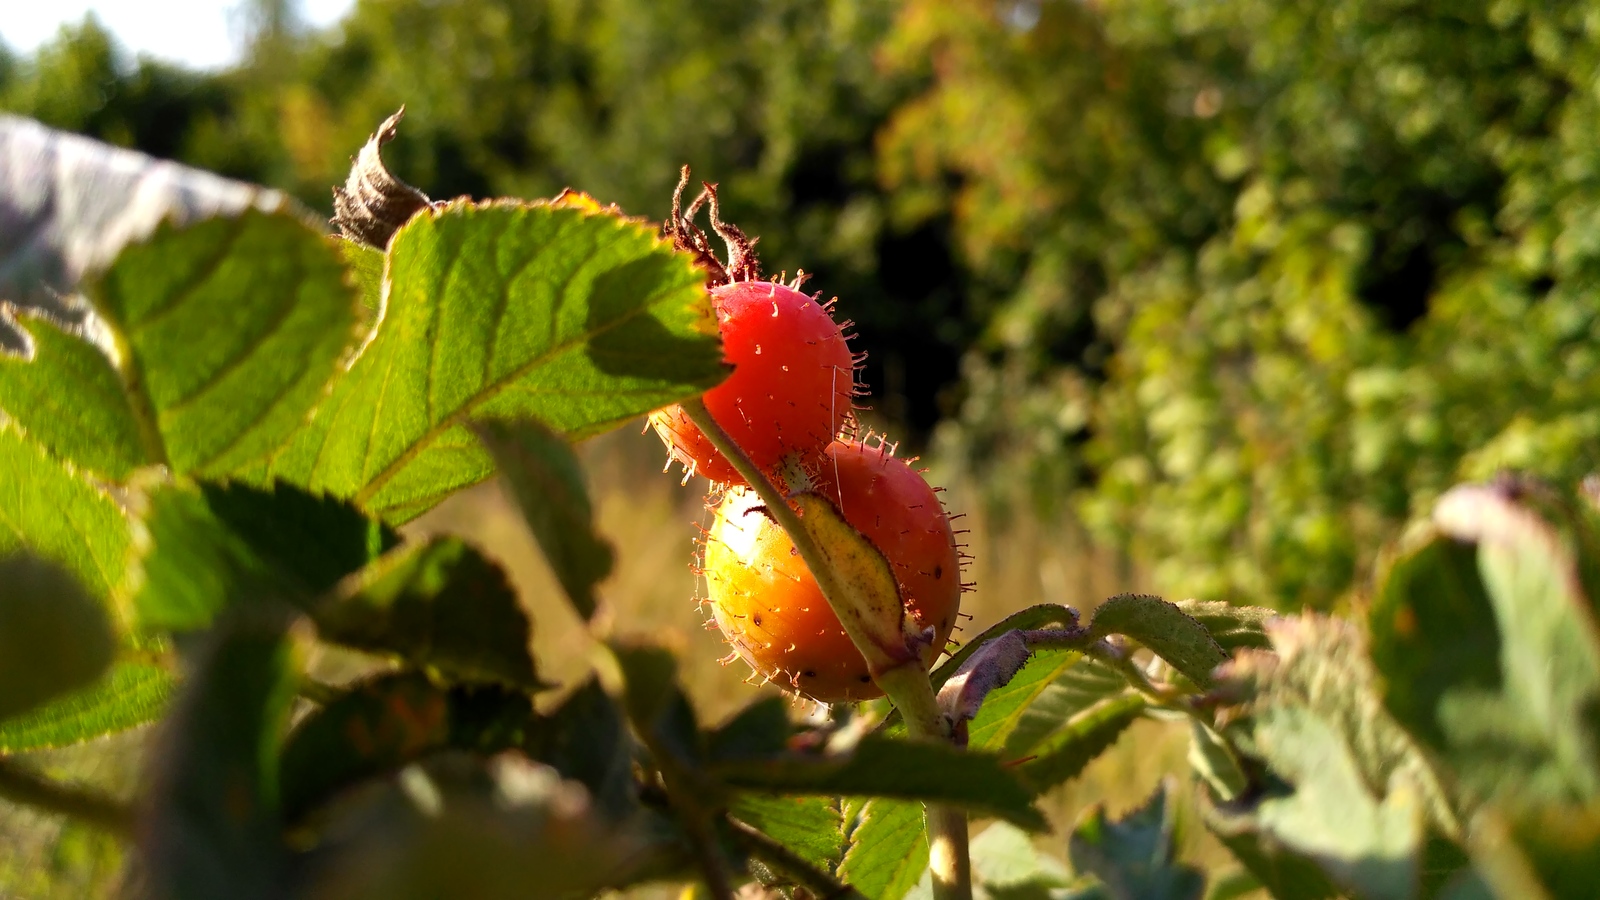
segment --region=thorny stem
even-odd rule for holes
[[[865,900],[864,896],[854,888],[842,883],[815,867],[786,847],[760,831],[735,819],[729,819],[730,828],[736,840],[750,855],[771,867],[779,874],[786,876],[820,900]]]
[[[884,655],[857,631],[849,614],[839,608],[847,593],[836,572],[830,567],[778,487],[759,470],[713,418],[699,397],[681,403],[684,413],[750,484],[780,527],[784,528],[857,648],[869,659]],[[964,811],[928,803],[926,813],[935,900],[971,900],[971,886],[967,820]],[[911,660],[884,671],[874,672],[874,680],[904,717],[909,735],[918,740],[952,742],[950,723],[940,713],[932,686],[915,655]]]
[[[47,779],[4,758],[0,758],[0,796],[8,800],[72,818],[99,828],[124,839],[131,838],[133,831],[133,814],[126,806],[97,792],[63,784]]]
[[[1118,671],[1134,689],[1149,699],[1152,707],[1179,712],[1215,731],[1217,723],[1210,717],[1205,715],[1190,702],[1191,696],[1170,686],[1155,684],[1124,649],[1102,640],[1097,640],[1085,646],[1083,652],[1106,663]]]
[[[708,814],[698,803],[686,801],[684,786],[680,783],[670,785],[669,802],[678,809],[695,856],[706,882],[707,890],[713,900],[734,900],[735,894],[729,875],[719,853]]]

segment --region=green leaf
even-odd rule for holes
[[[276,460],[274,472],[311,488],[350,497],[393,522],[415,517],[452,492],[490,476],[493,462],[466,426],[473,419],[537,419],[569,441],[596,434],[635,416],[711,387],[725,376],[704,277],[687,255],[676,254],[642,223],[566,205],[458,202],[419,213],[396,233],[388,252],[386,309],[373,339],[289,449]]]
[[[98,349],[46,323],[34,324],[30,359],[0,358],[0,407],[54,454],[113,480],[122,480],[138,465],[161,464],[180,474],[228,475],[259,461],[287,440],[319,400],[340,359],[356,344],[358,307],[338,255],[321,234],[290,212],[251,211],[185,226],[162,225],[146,240],[125,247],[110,268],[84,285],[117,362],[94,358]]]
[[[1048,824],[1032,804],[1032,795],[1001,763],[998,757],[982,753],[961,751],[952,746],[868,736],[848,753],[826,757],[791,756],[763,761],[728,761],[709,766],[710,772],[731,786],[779,793],[871,796],[945,803],[980,813],[997,816],[1027,828],[1043,830]]]
[[[1109,820],[1103,807],[1097,805],[1077,823],[1069,840],[1069,855],[1076,870],[1095,874],[1115,900],[1198,900],[1204,888],[1204,877],[1200,871],[1174,860],[1174,813],[1166,801],[1167,789],[1163,784],[1143,806],[1117,821]]]
[[[993,900],[1022,900],[1027,897],[1048,900],[1055,889],[1066,887],[1072,880],[1065,865],[1060,861],[1038,850],[1032,835],[1003,822],[995,822],[970,841],[970,855],[974,885]]]
[[[1150,595],[1124,594],[1110,598],[1096,610],[1090,626],[1091,635],[1100,638],[1112,634],[1123,634],[1137,641],[1155,653],[1196,684],[1205,687],[1211,684],[1213,670],[1227,659],[1227,655],[1205,627],[1168,601]]]
[[[345,501],[312,495],[282,483],[266,489],[237,484],[163,485],[150,492],[141,541],[140,578],[134,609],[146,627],[188,631],[204,627],[231,604],[247,603],[264,596],[283,596],[303,606],[373,560],[397,540],[394,534],[366,517]]]
[[[138,423],[129,405],[125,384],[105,353],[87,339],[82,328],[59,323],[39,312],[26,313],[19,319],[5,306],[0,306],[0,328],[9,323],[24,337],[25,351],[18,356],[0,350],[0,409],[29,430],[29,435],[57,454],[84,469],[115,481],[124,481],[134,469],[149,462]]]
[[[1244,708],[1252,717],[1228,728],[1228,736],[1247,753],[1257,755],[1270,745],[1271,735],[1260,732],[1264,724],[1270,733],[1273,722],[1297,722],[1293,719],[1263,719],[1263,715],[1283,709],[1312,716],[1324,723],[1347,753],[1369,795],[1380,799],[1397,786],[1408,785],[1420,798],[1432,821],[1445,834],[1459,834],[1461,824],[1433,769],[1408,734],[1387,713],[1378,698],[1378,679],[1369,659],[1365,635],[1356,625],[1340,619],[1308,615],[1277,620],[1269,629],[1276,653],[1244,650],[1233,663],[1223,693],[1243,692],[1251,695]],[[1251,745],[1251,739],[1269,742],[1259,747]]]
[[[1430,830],[1459,835],[1461,827],[1430,765],[1380,705],[1361,630],[1342,620],[1308,616],[1280,620],[1268,628],[1277,654],[1245,650],[1234,663],[1224,692],[1252,692],[1247,719],[1227,729],[1237,746],[1266,770],[1245,800],[1217,810],[1207,823],[1229,842],[1245,847],[1238,858],[1270,886],[1275,876],[1247,854],[1258,853],[1268,860],[1294,856],[1315,862],[1340,889],[1365,897],[1411,897],[1419,883]]]
[[[727,811],[739,820],[754,827],[785,846],[813,866],[829,874],[836,871],[845,853],[844,812],[842,801],[836,797],[800,797],[753,793],[740,793],[730,803]]]
[[[879,798],[849,801],[846,810],[846,821],[857,820],[849,836],[849,847],[838,871],[840,878],[874,900],[900,900],[918,883],[929,864],[929,850],[926,835],[922,804]]]
[[[286,630],[288,618],[284,610],[263,605],[248,616],[232,615],[205,636],[195,655],[193,669],[166,724],[141,828],[144,873],[150,895],[183,900],[226,896],[250,900],[283,895],[288,852],[282,842],[276,757],[293,699],[299,672]]]
[[[287,820],[296,821],[343,789],[378,775],[393,772],[423,756],[449,748],[489,754],[524,745],[537,722],[527,696],[495,687],[443,688],[417,672],[377,676],[352,687],[346,694],[302,719],[284,745],[280,766],[283,810]]]
[[[1517,803],[1574,802],[1600,797],[1600,639],[1582,577],[1584,559],[1574,555],[1583,544],[1571,534],[1572,523],[1541,519],[1523,493],[1506,485],[1455,488],[1440,500],[1433,516],[1438,536],[1419,535],[1393,562],[1368,616],[1375,664],[1385,673],[1384,700],[1390,710],[1459,775],[1459,786],[1469,804],[1502,797]]]
[[[1411,898],[1417,889],[1425,830],[1423,800],[1416,788],[1397,782],[1385,795],[1376,795],[1365,783],[1351,755],[1331,726],[1305,709],[1281,706],[1257,717],[1257,744],[1277,775],[1293,787],[1277,787],[1255,802],[1247,818],[1220,827],[1228,831],[1251,829],[1271,835],[1275,842],[1316,863],[1342,888],[1364,898]]]
[[[1017,773],[1024,783],[1038,793],[1075,778],[1087,765],[1112,746],[1127,728],[1144,716],[1146,705],[1144,697],[1130,694],[1103,701],[1072,718],[1043,741],[1031,748],[1031,757],[1016,768]]]
[[[1279,843],[1269,835],[1251,829],[1220,811],[1203,795],[1200,804],[1202,819],[1207,827],[1229,850],[1245,869],[1265,887],[1272,897],[1284,900],[1331,900],[1342,893],[1316,863]]]
[[[9,426],[0,424],[0,555],[22,549],[66,567],[96,598],[107,598],[122,579],[130,538],[128,523],[114,500],[45,454],[43,448]]]
[[[1024,739],[1017,742],[1021,750],[1014,750],[1010,745],[1010,737],[1027,715],[1031,704],[1051,690],[1057,680],[1064,677],[1084,658],[1074,651],[1052,649],[1034,654],[1007,684],[989,692],[977,716],[968,725],[968,742],[970,747],[1005,753],[1009,756],[1023,752],[1040,737],[1040,733],[1060,721],[1037,721],[1045,716],[1036,716],[1031,719]],[[1070,704],[1073,693],[1070,689],[1054,692],[1054,699],[1060,699],[1064,694]]]
[[[1226,817],[1216,817],[1213,810],[1208,810],[1206,825],[1249,873],[1267,889],[1267,893],[1280,900],[1332,900],[1343,895],[1317,864],[1256,831],[1230,824]]]
[[[384,305],[382,295],[386,257],[381,251],[344,238],[329,236],[328,240],[332,242],[344,263],[357,290],[363,312],[363,323],[368,325],[375,324]]]
[[[95,682],[112,662],[115,640],[103,606],[87,595],[80,583],[60,566],[26,554],[0,556],[0,720],[6,720]]]
[[[1078,620],[1078,613],[1069,607],[1052,604],[1040,604],[1012,614],[965,643],[931,673],[930,680],[936,692],[960,667],[971,656],[985,644],[1011,631],[1074,625]]]
[[[105,676],[88,687],[60,697],[36,709],[0,723],[0,754],[22,753],[71,745],[145,724],[163,716],[176,685],[175,679],[162,668],[146,663],[124,662],[115,664]]]
[[[474,681],[490,680],[532,691],[549,687],[539,676],[531,648],[533,625],[502,569],[457,538],[440,537],[390,553],[363,571],[348,589],[328,595],[308,608],[323,639],[372,652],[397,654],[413,664],[433,667],[458,679]]]
[[[1238,900],[1262,890],[1264,886],[1247,868],[1235,868],[1212,877],[1205,895],[1205,900]]]
[[[475,427],[478,437],[489,450],[511,488],[525,519],[557,578],[581,617],[589,619],[595,611],[594,586],[610,572],[614,561],[611,547],[597,535],[581,466],[566,442],[537,422],[525,421],[516,423],[483,422]]]
[[[970,744],[981,749],[1000,748],[1003,755],[1011,760],[1046,752],[1074,718],[1102,701],[1128,693],[1127,683],[1121,674],[1096,660],[1067,651],[1046,651],[1036,654],[1029,667],[1037,660],[1060,653],[1068,657],[1077,657],[1064,667],[1055,670],[1054,678],[1037,691],[1025,691],[1029,696],[1015,716],[1015,724],[1008,732],[1003,729]],[[994,712],[1004,718],[1004,710],[1011,705],[1008,690]],[[990,711],[987,702],[977,722],[987,726]]]
[[[1175,603],[1179,609],[1204,627],[1226,654],[1241,648],[1265,648],[1271,646],[1264,627],[1267,622],[1281,615],[1278,611],[1259,607],[1239,606],[1221,602],[1190,599]]]
[[[1238,754],[1223,737],[1210,727],[1192,719],[1190,725],[1190,745],[1188,760],[1194,773],[1199,776],[1216,796],[1224,801],[1233,802],[1249,789],[1249,779],[1244,770]]]

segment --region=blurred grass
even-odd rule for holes
[[[679,472],[661,473],[664,454],[657,439],[635,424],[581,445],[600,530],[618,547],[618,567],[602,587],[614,631],[668,642],[679,654],[683,681],[704,723],[715,723],[775,688],[748,685],[745,664],[718,665],[728,648],[697,602],[700,590],[692,570],[698,527],[709,525],[703,480],[681,485]],[[1087,612],[1111,594],[1150,587],[1116,558],[1093,550],[1075,530],[1053,530],[1031,515],[984,508],[971,482],[935,463],[929,480],[944,484],[947,509],[968,514],[957,522],[972,559],[963,577],[977,588],[964,597],[962,632],[973,636],[1013,611],[1041,602],[1066,603]],[[503,565],[534,615],[536,651],[547,679],[572,687],[587,676],[595,644],[569,606],[515,508],[497,481],[458,494],[405,529],[410,537],[446,532],[464,537]],[[0,801],[0,900],[114,896],[121,878],[122,855],[112,838]],[[1141,804],[1169,772],[1186,784],[1186,731],[1181,725],[1141,721],[1076,780],[1050,793],[1041,804],[1055,827],[1039,846],[1064,858],[1066,832],[1091,804],[1103,803],[1114,816]],[[119,796],[132,795],[149,729],[61,750],[29,755],[23,761],[57,777],[97,786]],[[1180,829],[1182,855],[1215,873],[1232,865],[1226,851],[1196,823]],[[370,659],[336,651],[316,654],[318,677],[341,682],[371,668]],[[1189,820],[1186,792],[1180,791],[1180,825]]]

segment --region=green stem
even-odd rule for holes
[[[756,492],[778,525],[788,534],[850,638],[869,663],[886,655],[855,625],[855,617],[840,607],[850,594],[778,487],[755,465],[713,418],[700,398],[682,402],[681,409]],[[926,813],[935,900],[972,900],[967,820],[964,811],[928,803]],[[916,655],[873,673],[874,680],[904,717],[909,733],[914,739],[951,742],[951,726],[940,713],[930,681]]]
[[[0,798],[68,817],[99,828],[125,839],[131,838],[133,831],[133,814],[126,806],[97,792],[63,784],[47,779],[4,758],[0,758]]]

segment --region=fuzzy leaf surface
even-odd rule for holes
[[[1259,607],[1241,606],[1215,601],[1189,599],[1174,603],[1180,610],[1203,626],[1217,644],[1227,653],[1242,648],[1265,648],[1271,646],[1265,628],[1266,623],[1281,614],[1274,610]]]
[[[1577,555],[1583,546],[1561,522],[1548,520],[1499,485],[1456,488],[1440,500],[1433,517],[1438,533],[1417,543],[1395,559],[1369,613],[1374,662],[1384,674],[1384,700],[1390,710],[1457,772],[1465,797],[1472,803],[1503,797],[1520,802],[1579,802],[1600,797],[1600,637],[1582,574],[1586,555]]]
[[[642,413],[706,389],[726,376],[703,274],[641,223],[567,205],[457,202],[420,213],[397,232],[388,250],[385,309],[373,338],[311,421],[273,465],[275,474],[317,490],[355,499],[364,507],[393,521],[412,519],[454,491],[490,476],[494,462],[466,425],[472,419],[538,419],[568,441],[596,434]]]
[[[1211,684],[1212,670],[1227,659],[1227,655],[1206,628],[1171,602],[1151,595],[1125,594],[1110,598],[1096,610],[1089,629],[1096,638],[1113,634],[1123,634],[1143,644],[1196,684],[1203,687]]]

